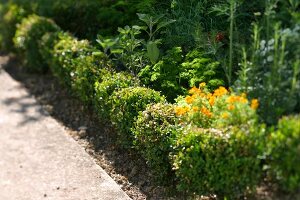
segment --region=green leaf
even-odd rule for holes
[[[151,41],[150,40],[147,44],[147,54],[152,64],[155,64],[157,61],[159,57],[159,50],[156,43]]]

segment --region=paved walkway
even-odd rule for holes
[[[105,200],[130,199],[120,188],[92,159],[71,137],[67,135],[62,127],[42,109],[37,103],[20,84],[11,78],[2,68],[0,62],[0,200],[37,200],[41,199],[62,200],[92,200],[101,199]]]

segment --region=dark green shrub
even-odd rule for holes
[[[80,57],[84,57],[90,55],[92,55],[91,54],[93,50],[88,41],[86,40],[80,40],[80,41],[70,35],[65,33],[59,36],[59,39],[57,43],[54,47],[54,57],[51,65],[51,69],[54,75],[58,77],[66,86],[71,87],[72,83],[72,78],[74,75],[76,68],[76,59]]]
[[[262,140],[264,128],[259,128],[252,126],[246,126],[244,127],[232,127],[225,130],[194,128],[190,128],[186,129],[178,140],[176,146],[176,152],[173,157],[174,161],[174,168],[178,183],[178,190],[201,195],[207,195],[216,194],[221,200],[225,197],[232,199],[239,199],[249,188],[250,192],[258,182],[261,174],[260,160],[256,157],[260,154],[258,142]]]
[[[30,71],[39,72],[45,72],[48,67],[43,58],[39,50],[39,43],[45,33],[52,32],[57,32],[61,30],[52,20],[42,17],[35,15],[31,15],[27,18],[23,19],[21,24],[19,25],[14,38],[14,42],[17,49],[19,50],[20,54],[24,56],[26,66],[27,66]]]
[[[14,50],[13,39],[16,32],[17,26],[27,14],[25,10],[21,7],[15,4],[10,3],[12,4],[5,4],[1,5],[0,12],[0,22],[1,20],[0,27],[0,49],[6,51],[10,51]]]
[[[180,128],[176,125],[178,120],[176,116],[175,117],[174,107],[172,104],[162,103],[152,104],[148,105],[145,111],[141,111],[132,129],[134,136],[134,144],[135,148],[139,151],[146,161],[159,181],[166,184],[171,183],[175,175],[173,174],[171,161],[169,159],[169,154],[173,151],[173,147],[176,143],[176,139],[177,133]]]
[[[109,118],[109,114],[112,107],[110,97],[114,91],[117,91],[123,88],[134,87],[138,86],[140,81],[128,73],[124,72],[118,72],[120,73],[112,72],[108,72],[108,70],[104,76],[103,74],[101,81],[99,81],[95,82],[95,93],[94,104],[97,111],[97,113],[101,118],[105,119]]]
[[[126,88],[114,92],[111,97],[112,104],[111,115],[111,120],[117,131],[120,143],[125,147],[129,147],[132,146],[133,136],[131,130],[138,115],[139,111],[145,110],[146,106],[151,103],[156,103],[164,101],[164,97],[160,96],[160,93],[148,88],[140,87],[132,87]]]
[[[62,32],[48,32],[44,34],[39,42],[38,46],[40,54],[41,54],[44,61],[45,62],[46,62],[48,66],[51,66],[53,64],[52,62],[54,58],[54,48],[55,44],[59,41],[59,36],[65,34]]]
[[[284,117],[280,120],[278,124],[278,128],[274,131],[271,134],[267,139],[267,145],[269,156],[269,165],[268,170],[273,180],[278,182],[281,189],[286,190],[290,192],[297,191],[300,187],[300,114],[295,116]]]
[[[148,65],[143,69],[139,72],[139,77],[144,84],[158,91],[161,91],[163,95],[165,95],[169,101],[173,101],[177,96],[185,93],[186,89],[180,85],[184,83],[182,83],[180,77],[180,71],[181,73],[180,65],[183,61],[183,56],[181,47],[177,47],[167,51],[166,55],[162,57],[162,58],[159,62],[152,66]],[[185,85],[186,87],[189,85]]]

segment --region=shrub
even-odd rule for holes
[[[20,53],[24,55],[26,65],[30,71],[39,72],[45,72],[47,69],[47,64],[44,62],[43,57],[39,51],[39,43],[45,33],[50,32],[56,32],[60,30],[60,29],[52,20],[42,17],[35,15],[31,15],[27,18],[23,19],[21,24],[19,25],[14,38],[14,42],[17,49],[18,48]]]
[[[9,3],[11,4],[5,4],[1,5],[0,12],[0,21],[1,19],[0,28],[0,49],[6,51],[12,51],[14,46],[13,43],[13,39],[16,32],[17,26],[27,14],[25,10],[21,7],[15,4]]]
[[[140,112],[132,130],[134,137],[134,144],[135,148],[139,151],[146,161],[159,181],[167,184],[172,182],[174,175],[172,171],[172,165],[168,155],[172,152],[174,144],[176,144],[176,140],[177,134],[180,128],[177,124],[178,119],[175,115],[174,108],[173,104],[159,103],[157,104],[150,104],[146,107],[145,111]]]
[[[139,111],[145,110],[146,106],[151,103],[156,103],[164,101],[164,97],[161,97],[159,92],[154,91],[154,90],[142,87],[131,87],[129,88],[125,88],[114,92],[111,97],[112,105],[111,116],[111,120],[113,124],[117,130],[119,138],[119,140],[124,147],[128,147],[132,146],[133,136],[131,130],[138,115]]]
[[[92,104],[94,100],[95,90],[94,85],[96,81],[100,81],[101,80],[108,75],[108,71],[104,68],[107,67],[106,56],[97,54],[99,55],[93,55],[81,56],[72,61],[73,65],[76,66],[74,70],[74,73],[72,77],[72,89],[83,102],[87,104]]]
[[[54,75],[58,77],[66,86],[71,87],[72,83],[72,78],[74,74],[76,67],[76,62],[73,62],[78,58],[84,56],[90,55],[93,50],[88,41],[86,40],[80,40],[80,41],[70,35],[70,34],[65,33],[61,35],[60,34],[58,43],[54,46],[54,58],[51,65],[51,69]]]
[[[119,72],[119,73],[107,71],[100,81],[95,82],[95,95],[94,102],[97,113],[101,118],[105,119],[109,118],[109,114],[112,107],[110,97],[114,91],[117,91],[123,88],[139,86],[139,82],[136,78],[129,74],[125,72]]]
[[[232,199],[240,199],[243,194],[249,190],[251,191],[260,179],[261,172],[260,161],[257,157],[260,153],[257,142],[261,141],[264,128],[258,128],[252,125],[246,125],[242,127],[234,126],[224,130],[195,128],[186,128],[181,136],[178,140],[175,148],[176,152],[173,156],[174,164],[173,164],[178,183],[178,190],[201,195],[209,195],[216,194],[221,200],[225,197]]]
[[[273,131],[267,139],[267,147],[269,155],[269,170],[268,170],[273,180],[277,181],[279,184],[281,189],[286,190],[291,192],[299,189],[300,187],[300,131],[300,114],[295,116],[284,117],[279,121],[277,130]]]
[[[39,42],[39,51],[42,56],[43,60],[47,63],[48,66],[50,66],[53,64],[52,62],[54,58],[54,48],[55,44],[59,41],[59,36],[65,33],[58,31],[60,32],[48,32],[44,34]]]

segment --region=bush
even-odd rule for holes
[[[65,33],[61,35],[60,34],[57,44],[55,44],[54,49],[54,58],[51,65],[51,69],[54,75],[58,77],[66,86],[71,87],[72,83],[72,78],[74,75],[76,68],[76,58],[83,57],[90,55],[93,50],[93,48],[92,48],[87,40],[80,40],[80,41],[70,35],[70,34]]]
[[[277,130],[273,131],[267,139],[267,145],[269,156],[269,173],[273,179],[279,183],[281,189],[286,190],[291,192],[300,189],[300,126],[300,114],[295,116],[284,117],[279,121]]]
[[[111,120],[113,124],[117,130],[119,138],[119,140],[124,147],[128,147],[132,146],[133,136],[131,130],[138,115],[139,111],[145,110],[146,106],[151,103],[156,103],[164,101],[164,97],[161,97],[159,92],[154,91],[154,90],[142,87],[131,87],[129,88],[125,88],[114,92],[111,97],[112,105],[111,116]]]
[[[27,14],[25,10],[21,7],[15,4],[2,4],[0,10],[0,21],[1,19],[0,28],[0,49],[6,51],[12,51],[14,50],[13,39],[16,32],[17,26]]]
[[[108,71],[104,68],[107,67],[106,58],[104,55],[88,55],[86,56],[81,56],[73,60],[72,62],[75,67],[73,76],[72,77],[72,89],[83,102],[87,104],[92,104],[94,100],[95,90],[94,85],[96,81],[100,81],[101,80],[108,75]]]
[[[176,144],[176,139],[178,130],[180,127],[176,125],[178,120],[175,115],[174,108],[173,104],[159,103],[157,104],[152,104],[148,105],[145,111],[141,111],[132,129],[134,136],[134,144],[135,148],[139,151],[146,161],[159,181],[166,184],[172,183],[174,175],[172,171],[172,165],[169,159],[169,154],[172,152],[174,144]]]
[[[174,164],[174,168],[178,183],[178,190],[201,195],[209,195],[216,194],[220,200],[226,197],[230,199],[241,199],[241,197],[249,188],[250,192],[259,181],[261,173],[260,161],[257,157],[260,153],[257,142],[261,141],[264,129],[246,125],[243,127],[231,127],[225,130],[194,128],[187,128],[178,140],[175,148],[177,152],[173,156]]]
[[[109,118],[109,114],[112,107],[110,97],[114,91],[117,91],[123,88],[134,87],[139,85],[139,81],[131,75],[125,72],[118,72],[120,73],[106,71],[105,75],[101,77],[103,78],[99,81],[95,82],[95,97],[94,102],[97,113],[101,118],[105,119]]]
[[[16,47],[19,51],[25,58],[25,63],[29,70],[35,72],[45,72],[48,67],[43,58],[39,50],[39,43],[45,33],[52,32],[57,32],[61,30],[52,20],[42,17],[35,15],[31,15],[27,18],[23,19],[21,24],[19,25],[14,38],[14,42]]]
[[[55,44],[59,41],[59,36],[65,33],[58,31],[60,32],[48,32],[44,34],[39,42],[39,51],[42,56],[43,59],[45,63],[47,63],[48,66],[50,66],[53,64],[52,62],[54,58],[54,48]]]

